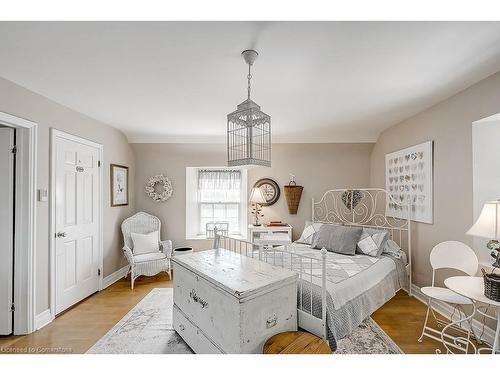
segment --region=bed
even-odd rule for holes
[[[384,189],[334,189],[326,192],[319,201],[312,200],[312,222],[323,224],[339,224],[344,226],[383,230],[387,231],[390,239],[396,244],[398,249],[376,256],[370,256],[362,254],[345,255],[313,248],[308,244],[295,242],[290,245],[276,246],[270,242],[259,241],[259,245],[216,234],[214,242],[214,248],[222,247],[279,266],[298,272],[299,278],[297,293],[298,323],[301,328],[327,339],[331,347],[335,349],[337,340],[347,336],[365,319],[395,295],[398,290],[404,289],[411,295],[411,243],[410,218],[411,206],[398,202]],[[403,219],[385,216],[385,207],[390,204],[392,209],[397,206]]]

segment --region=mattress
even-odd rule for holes
[[[328,339],[332,348],[336,348],[336,340],[347,336],[365,319],[394,296],[398,290],[407,287],[407,277],[405,267],[405,257],[398,258],[388,255],[374,257],[358,254],[351,256],[328,252],[326,258],[327,321],[328,329]],[[321,318],[321,250],[311,248],[309,245],[294,243],[287,248],[289,252],[309,258],[300,258],[296,256],[289,256],[278,248],[274,251],[270,250],[262,253],[262,260],[294,270],[300,275],[298,290],[298,308]],[[310,258],[314,258],[311,263]]]

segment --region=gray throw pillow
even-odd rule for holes
[[[354,227],[331,225],[324,224],[319,230],[314,237],[312,247],[319,249],[325,248],[329,251],[346,255],[354,255],[356,251],[356,247],[362,232],[362,228],[358,227]]]

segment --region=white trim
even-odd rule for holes
[[[38,330],[42,328],[53,321],[53,318],[50,309],[48,309],[35,316],[35,329]]]
[[[443,301],[433,300],[432,305],[435,311],[442,315],[449,320],[453,312],[453,307]],[[413,283],[412,288],[413,296],[427,306],[427,298],[421,291],[419,287],[414,284]],[[484,333],[482,339],[492,345],[495,335],[495,331],[486,325],[484,328]],[[472,326],[475,332],[480,333],[482,329],[482,323],[476,319],[472,319]]]
[[[99,223],[98,227],[99,261],[99,267],[101,271],[98,283],[98,291],[103,290],[103,218],[104,196],[104,184],[103,145],[84,138],[55,129],[56,128],[50,128],[50,185],[49,238],[49,257],[50,271],[49,273],[50,301],[49,305],[52,318],[54,320],[55,316],[55,239],[55,173],[55,149],[54,145],[56,138],[61,138],[97,148],[99,153],[98,157],[100,162],[99,175],[99,185],[98,189],[100,193],[100,200],[98,204],[98,211]]]
[[[0,112],[0,122],[5,125],[13,127],[32,128],[37,126],[37,123],[34,122],[26,119],[9,114],[4,112]]]
[[[17,144],[18,152],[16,156],[16,167],[18,171],[16,178],[17,191],[15,204],[16,214],[15,228],[22,228],[22,236],[16,236],[14,254],[16,260],[14,274],[14,303],[16,307],[14,314],[14,334],[29,334],[35,330],[36,281],[35,273],[36,269],[36,208],[37,164],[37,131],[38,127],[36,123],[4,112],[0,112],[0,124],[19,129]]]
[[[68,140],[76,142],[93,147],[101,149],[103,148],[103,145],[101,144],[85,138],[81,137],[53,128],[51,128],[51,139],[52,141],[54,137],[59,137]]]
[[[101,290],[108,288],[110,286],[122,278],[126,277],[128,273],[129,265],[128,265],[121,268],[109,275],[104,278],[102,282],[103,285]]]

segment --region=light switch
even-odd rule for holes
[[[48,193],[47,189],[38,189],[38,201],[41,202],[46,202],[48,199]]]

